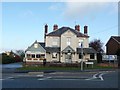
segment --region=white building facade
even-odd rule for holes
[[[84,33],[81,33],[80,30],[80,26],[78,25],[75,26],[75,29],[73,29],[69,27],[64,27],[58,28],[58,25],[54,25],[53,27],[53,31],[49,33],[48,32],[48,25],[45,25],[45,32],[44,43],[40,43],[36,41],[29,47],[26,50],[24,62],[28,63],[29,64],[37,64],[42,63],[45,58],[48,63],[54,62],[65,63],[78,63],[82,61],[83,60],[84,62],[90,60],[96,60],[96,55],[97,53],[93,48],[89,47],[89,43],[88,28],[87,26],[84,26]]]

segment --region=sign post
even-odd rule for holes
[[[93,69],[93,64],[95,63],[92,62],[85,62],[85,64],[91,64],[92,66]]]
[[[107,61],[108,61],[108,62],[110,66],[112,60],[113,63],[115,67],[115,63],[117,60],[117,55],[102,55],[102,60]]]

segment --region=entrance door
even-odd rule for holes
[[[72,54],[71,53],[67,53],[66,55],[65,53],[65,62],[67,63],[71,63],[72,61]]]

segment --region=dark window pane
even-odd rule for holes
[[[79,59],[82,59],[82,56],[80,52],[79,57]]]
[[[40,54],[36,54],[36,58],[40,58]]]
[[[41,54],[40,57],[41,58],[45,58],[45,54]]]
[[[35,54],[32,54],[32,58],[35,58]]]
[[[90,59],[94,59],[94,54],[90,54]]]
[[[31,54],[27,54],[27,58],[30,58],[31,56]]]

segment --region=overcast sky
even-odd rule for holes
[[[83,33],[84,24],[88,26],[88,35],[90,36],[89,41],[93,40],[94,39],[100,39],[104,44],[105,45],[108,40],[111,37],[109,36],[114,36],[118,35],[118,3],[116,2],[69,2],[15,2],[5,2],[3,3],[2,4],[2,48],[0,49],[1,51],[16,50],[22,49],[24,50],[29,46],[36,40],[43,42],[44,40],[44,25],[47,24],[48,24],[49,28],[49,32],[53,31],[53,26],[54,24],[58,24],[58,27],[66,26],[70,27],[74,29],[75,24],[79,24],[81,29],[80,31]]]

